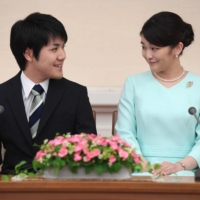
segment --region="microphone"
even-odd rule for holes
[[[196,108],[194,107],[190,107],[188,110],[189,114],[194,115],[194,116],[199,124],[200,124],[200,120],[197,118],[196,113]]]
[[[1,115],[4,111],[4,107],[0,105],[0,113]]]
[[[194,116],[199,124],[200,124],[200,122],[196,115],[196,108],[192,107],[191,106],[188,110],[189,114],[194,115]],[[195,173],[195,181],[200,181],[200,168],[196,170]]]

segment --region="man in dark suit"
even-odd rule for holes
[[[96,129],[91,107],[87,93],[87,88],[64,78],[62,70],[64,61],[66,57],[64,47],[67,40],[67,34],[62,23],[52,16],[38,13],[33,13],[24,19],[16,22],[13,26],[11,30],[10,46],[12,51],[21,70],[17,75],[4,83],[0,84],[0,105],[4,107],[4,111],[0,116],[0,144],[2,143],[6,151],[5,154],[1,172],[3,174],[13,173],[15,165],[24,159],[27,163],[27,167],[31,167],[32,160],[39,148],[32,144],[42,144],[45,139],[53,139],[57,133],[63,134],[65,133],[78,134],[82,132],[87,133],[96,133]],[[41,89],[41,92],[35,89],[36,95],[32,91],[35,85]],[[0,153],[0,164],[2,164],[2,159]],[[31,120],[33,115],[34,116],[33,123]],[[36,104],[37,97],[39,100]]]

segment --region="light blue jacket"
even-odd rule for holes
[[[197,111],[197,116],[199,116],[200,110],[200,77],[190,72],[186,76],[186,77],[177,84],[170,88],[165,87],[155,79],[150,70],[146,72],[128,77],[122,91],[118,108],[118,119],[114,130],[125,140],[137,149],[137,153],[143,155],[151,164],[156,163],[160,163],[164,161],[176,162],[187,156],[190,156],[194,158],[200,167],[200,127],[197,123],[196,118],[188,113],[188,109],[191,107],[195,107]]]

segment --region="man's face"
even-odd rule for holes
[[[64,61],[66,57],[66,54],[64,48],[65,45],[62,39],[58,38],[54,38],[56,39],[50,39],[49,44],[48,42],[47,46],[42,47],[41,51],[40,51],[38,59],[36,59],[33,55],[32,62],[29,63],[24,72],[33,82],[38,83],[42,82],[47,79],[51,78],[52,79],[60,79],[63,77],[63,73],[62,69]]]

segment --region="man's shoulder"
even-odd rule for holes
[[[53,86],[53,84],[55,88],[56,86],[59,90],[59,88],[65,89],[64,90],[74,94],[77,93],[75,94],[82,92],[84,90],[86,90],[86,87],[80,84],[67,79],[63,77],[63,78],[58,80],[52,79],[50,79],[50,83],[49,87]]]
[[[80,84],[70,80],[63,77],[61,80],[62,81],[64,85],[78,88],[84,88],[86,87]]]
[[[6,89],[12,86],[13,85],[20,83],[20,73],[18,73],[18,74],[6,81],[2,83],[0,83],[0,89]]]

